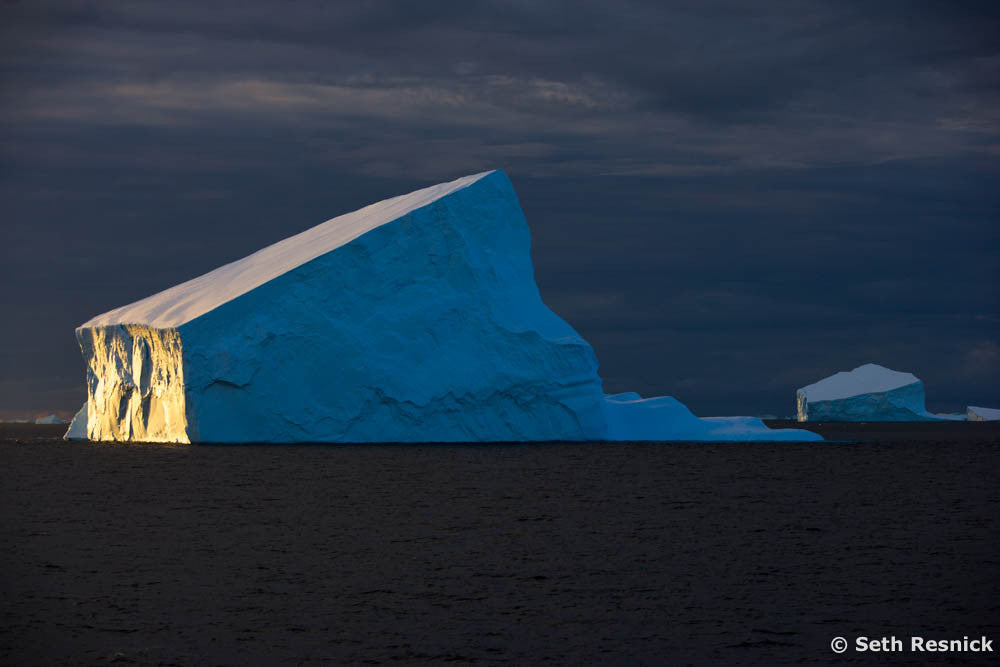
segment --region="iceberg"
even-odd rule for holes
[[[1000,409],[989,408],[974,406],[967,406],[967,421],[1000,421]]]
[[[841,372],[797,390],[796,399],[798,421],[935,421],[963,419],[962,415],[939,415],[928,412],[925,407],[924,384],[912,373],[896,371],[874,364],[869,363],[847,372]]]
[[[65,424],[69,423],[64,419],[60,418],[55,414],[51,414],[46,416],[35,419],[34,423],[37,424],[44,425]]]
[[[76,336],[87,367],[87,400],[65,437],[104,441],[201,442],[450,442],[624,440],[821,440],[809,431],[771,430],[753,418],[698,419],[672,397],[643,399],[636,394],[605,396],[593,348],[569,325],[544,305],[535,282],[530,256],[530,233],[510,181],[502,171],[488,171],[389,199],[330,220],[227,265],[142,300],[99,315],[77,328]]]

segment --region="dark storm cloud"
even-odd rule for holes
[[[4,309],[19,326],[5,328],[0,361],[8,371],[0,393],[6,411],[69,409],[82,397],[82,371],[70,330],[90,316],[199,274],[338,213],[440,180],[499,166],[511,175],[532,228],[537,276],[547,301],[596,345],[609,389],[677,394],[699,412],[790,412],[794,387],[869,360],[915,372],[927,380],[933,409],[1000,401],[995,380],[999,370],[996,162],[1000,151],[1000,20],[990,3],[730,2],[678,3],[519,2],[10,3],[0,8],[0,196],[4,204]]]

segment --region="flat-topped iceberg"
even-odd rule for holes
[[[68,424],[67,420],[63,419],[59,417],[55,414],[49,414],[49,415],[35,419],[34,423],[41,425],[55,425]]]
[[[913,373],[896,371],[874,364],[865,364],[851,371],[838,373],[797,390],[796,399],[798,421],[934,421],[963,419],[963,415],[939,415],[926,411],[924,385]]]
[[[974,406],[967,406],[967,421],[1000,421],[1000,409],[989,408]]]
[[[123,441],[202,442],[424,442],[602,440],[820,440],[808,431],[769,430],[758,420],[747,418],[699,420],[673,398],[605,397],[591,346],[543,303],[533,278],[529,231],[510,182],[502,172],[493,170],[386,200],[333,219],[185,283],[91,319],[75,331],[87,366],[88,399],[66,437]]]

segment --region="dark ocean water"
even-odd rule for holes
[[[1000,642],[1000,431],[994,424],[943,425],[829,425],[826,435],[867,442],[804,444],[588,444],[425,446],[127,446],[63,443],[56,428],[6,426],[0,433],[0,664],[228,664],[232,665],[462,662],[536,664],[798,664],[966,662],[996,664],[998,655],[833,654],[833,637],[880,636],[954,638],[984,635]]]

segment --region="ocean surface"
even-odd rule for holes
[[[1000,427],[995,424],[811,425],[836,442],[801,444],[626,444],[298,446],[194,446],[71,444],[58,439],[64,428],[0,424],[0,665],[108,664],[215,665],[494,663],[573,665],[997,663],[997,654],[858,654],[852,649],[857,636],[910,638],[1000,637]],[[837,635],[852,643],[842,656],[829,648]]]

